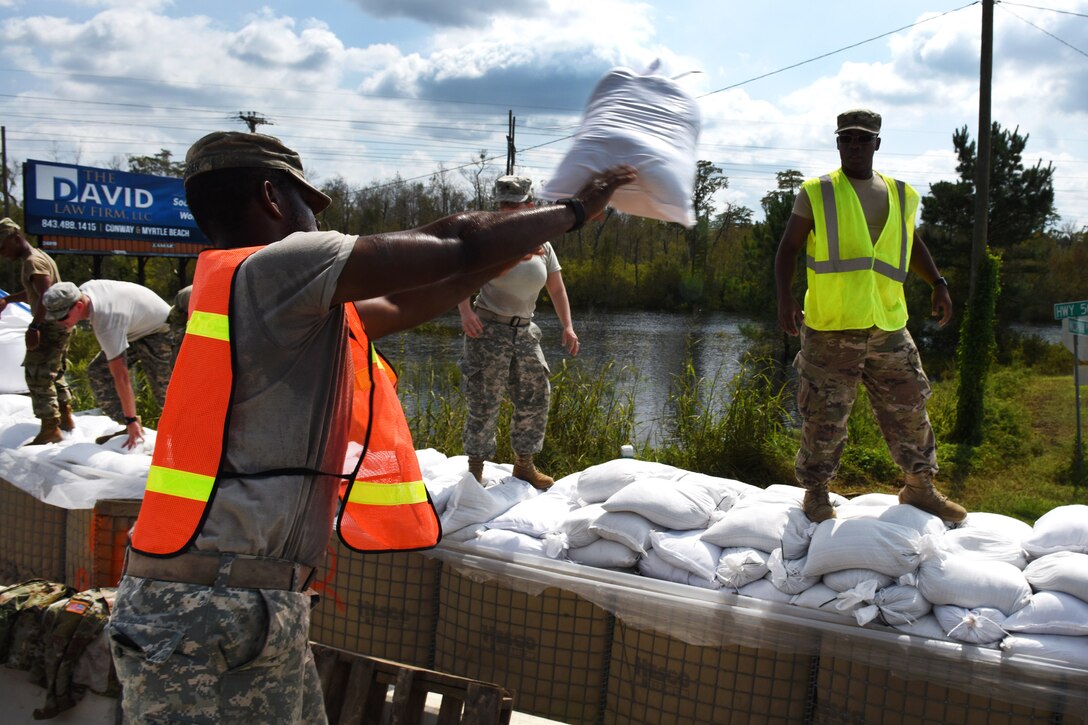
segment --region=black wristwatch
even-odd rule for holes
[[[932,283],[931,287],[935,289],[938,286],[944,285],[942,286],[948,287],[949,285],[947,280],[944,276],[940,276]]]
[[[135,423],[139,423],[139,416],[135,416],[129,417],[126,416],[124,419],[126,426]]]
[[[575,223],[566,231],[572,232],[582,228],[586,219],[586,215],[584,206],[581,200],[573,197],[556,200],[555,204],[566,206],[572,210],[575,216]]]

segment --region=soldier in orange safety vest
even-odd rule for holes
[[[304,590],[323,557],[334,523],[344,544],[362,551],[419,549],[435,545],[441,534],[394,389],[395,376],[371,341],[435,317],[546,240],[602,213],[616,188],[635,179],[634,168],[618,167],[596,175],[574,199],[516,214],[463,213],[411,231],[359,237],[317,229],[315,218],[331,201],[306,180],[298,155],[273,137],[254,133],[215,132],[194,143],[186,158],[185,184],[190,211],[217,249],[202,254],[195,273],[187,330],[164,406],[146,491],[108,631],[128,717],[137,722],[172,719],[207,722],[324,722],[320,684],[308,644],[310,597]]]

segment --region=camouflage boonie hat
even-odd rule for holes
[[[45,315],[46,319],[52,321],[59,320],[65,317],[74,304],[82,298],[82,291],[73,282],[59,282],[50,286],[42,296],[41,302],[46,311]]]
[[[867,109],[852,109],[838,115],[836,133],[840,133],[849,130],[860,130],[879,135],[882,120],[880,114]]]
[[[531,193],[532,181],[528,177],[508,175],[497,179],[495,187],[495,201],[500,202],[519,203],[531,201],[532,197]]]
[[[9,217],[6,217],[0,220],[0,242],[6,239],[11,235],[16,233],[21,230],[20,226]]]
[[[234,168],[265,168],[278,169],[289,172],[301,186],[306,201],[315,213],[319,213],[329,206],[331,199],[312,185],[305,177],[300,156],[274,136],[244,132],[220,131],[208,134],[193,144],[186,155],[184,178],[186,182],[205,172]]]

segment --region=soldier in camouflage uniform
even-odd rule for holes
[[[554,480],[535,468],[533,458],[543,447],[550,400],[550,371],[540,346],[541,330],[532,320],[540,290],[545,286],[562,325],[562,344],[573,357],[579,350],[579,341],[572,324],[569,304],[558,261],[550,243],[546,242],[539,250],[482,287],[474,305],[467,298],[458,305],[465,337],[461,362],[462,388],[467,407],[467,416],[463,434],[463,444],[471,473],[482,483],[484,461],[496,453],[496,429],[499,410],[504,393],[509,395],[514,408],[510,434],[515,460],[513,475],[540,489],[548,489]],[[528,177],[504,176],[496,181],[496,198],[501,212],[532,208],[531,181]]]
[[[835,517],[827,485],[837,471],[846,440],[848,421],[859,383],[865,384],[875,414],[894,460],[906,474],[898,499],[954,523],[964,519],[966,509],[944,497],[932,484],[938,469],[935,440],[925,407],[931,390],[916,347],[906,327],[907,313],[902,286],[909,269],[932,286],[931,312],[944,327],[953,315],[948,287],[914,226],[920,197],[909,185],[873,171],[873,157],[880,144],[881,117],[870,110],[858,109],[839,114],[836,133],[842,168],[803,184],[779,247],[776,262],[779,324],[786,333],[801,336],[801,347],[794,364],[799,374],[798,407],[803,420],[802,436],[795,467],[797,481],[806,488],[803,507],[810,520],[817,522]],[[794,298],[791,287],[796,257],[805,249],[808,280],[804,311]]]
[[[61,281],[59,271],[54,261],[43,252],[30,246],[16,223],[8,217],[0,220],[0,255],[21,263],[22,291],[0,299],[0,314],[11,302],[25,302],[30,306],[32,318],[26,333],[26,353],[23,364],[27,386],[31,396],[34,415],[41,420],[41,429],[29,445],[38,445],[62,441],[61,431],[72,431],[74,427],[71,405],[71,395],[65,375],[70,332],[63,325],[46,320],[41,297],[52,285]]]
[[[142,368],[152,392],[161,408],[172,369],[173,346],[167,319],[171,307],[150,289],[134,283],[112,280],[91,280],[78,287],[69,281],[53,285],[42,299],[47,319],[59,321],[69,330],[84,319],[89,321],[101,350],[88,365],[87,373],[96,401],[105,414],[124,425],[124,430],[95,439],[100,443],[118,435],[128,434],[124,446],[132,449],[144,436],[136,408],[136,399],[129,367],[130,360]]]

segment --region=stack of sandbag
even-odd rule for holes
[[[867,494],[850,500],[831,494],[837,517],[815,525],[801,511],[804,489],[779,484],[763,489],[738,481],[701,474],[658,463],[628,459],[611,460],[559,481],[544,494],[500,468],[486,469],[484,486],[467,473],[467,459],[458,456],[423,468],[438,477],[431,497],[445,504],[440,512],[446,537],[497,552],[532,554],[713,590],[721,590],[847,617],[859,625],[882,624],[916,636],[960,642],[1088,666],[1088,506],[1063,506],[1041,517],[1034,527],[1004,515],[976,512],[951,530],[937,517],[899,502],[894,494]]]

